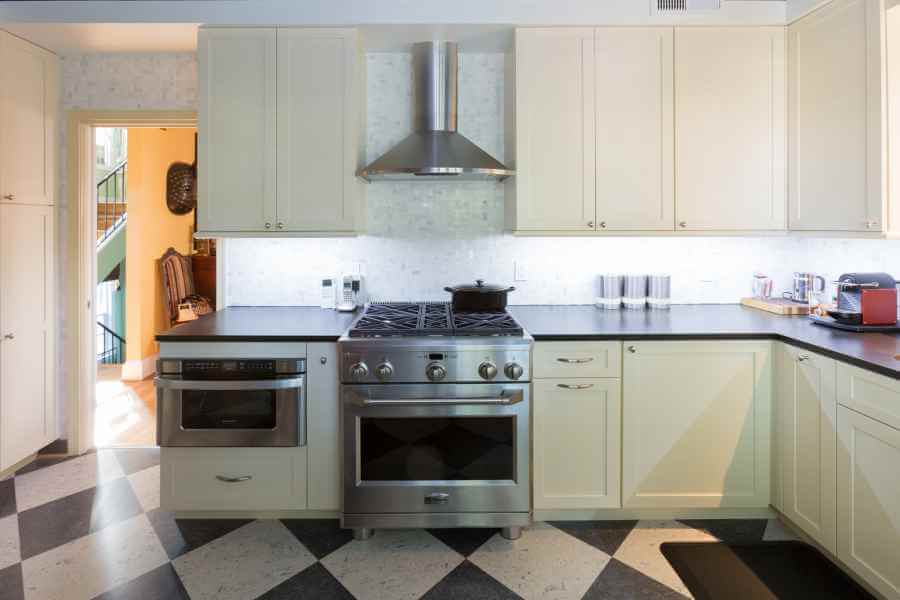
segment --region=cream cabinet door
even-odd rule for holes
[[[515,191],[515,229],[523,231],[593,231],[595,227],[595,71],[594,30],[582,28],[535,29],[516,30],[515,69],[516,74],[515,107],[516,134]]]
[[[786,90],[786,44],[784,27],[741,27],[723,28],[697,27],[675,29],[675,193],[677,230],[782,230],[786,228],[787,169]]]
[[[358,148],[357,132],[361,99],[357,34],[353,29],[302,29],[280,28],[278,32],[277,57],[277,122],[277,230],[311,232],[350,232],[354,230],[358,209],[358,183],[355,177]]]
[[[838,406],[838,417],[837,538],[837,557],[887,598],[900,598],[900,497],[900,478],[897,473],[900,462],[900,431],[845,407]]]
[[[549,379],[535,381],[533,402],[534,420],[534,508],[539,509],[571,509],[616,508],[621,507],[620,488],[620,441],[621,413],[620,382],[616,379]]]
[[[784,498],[782,510],[787,517],[832,553],[836,552],[836,515],[835,494],[837,426],[836,365],[834,360],[791,346],[779,344],[778,361],[776,366],[778,399],[784,426],[782,431],[783,487]]]
[[[202,233],[275,230],[276,220],[276,30],[272,28],[200,29],[198,40],[199,109],[198,122],[199,143],[198,164],[198,228]]]
[[[341,510],[341,457],[339,380],[337,346],[333,343],[310,343],[307,347],[307,387],[308,470],[310,483],[308,497],[310,510]]]
[[[769,503],[771,404],[772,372],[769,342],[728,341],[626,342],[623,373],[623,503],[626,508],[649,507],[672,508],[711,507],[767,507]]]
[[[29,204],[53,204],[55,200],[55,178],[58,124],[59,82],[58,61],[55,55],[4,32],[0,32],[0,125],[0,202],[11,202]]]
[[[34,453],[55,439],[54,335],[53,331],[55,299],[54,290],[54,229],[53,222],[54,208],[49,206],[7,204],[0,206],[0,470],[5,469]]]
[[[882,173],[881,12],[879,0],[834,0],[789,26],[790,64],[790,153],[791,171],[790,194],[790,228],[798,230],[879,231],[884,228],[882,201],[884,194]]]
[[[674,215],[673,28],[598,28],[595,35],[596,145],[596,218],[599,231],[634,230],[673,230]]]

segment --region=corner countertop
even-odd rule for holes
[[[735,304],[719,305],[674,305],[668,310],[647,310],[643,311],[619,310],[611,311],[583,305],[551,306],[510,306],[510,312],[537,341],[564,340],[615,340],[744,339],[777,339],[900,380],[900,334],[866,333],[847,332],[816,325],[804,317],[777,315]]]
[[[778,339],[896,379],[900,376],[900,334],[858,333],[839,331],[815,325],[805,318],[780,316],[735,304],[721,305],[674,305],[668,310],[627,311],[605,311],[590,305],[510,306],[509,311],[537,341],[566,340],[634,340],[645,339],[668,340],[705,339]],[[316,307],[230,307],[156,335],[159,342],[262,341],[336,341],[348,328],[358,313],[344,313]]]

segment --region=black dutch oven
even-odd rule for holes
[[[455,312],[503,312],[507,305],[507,294],[516,288],[512,286],[505,287],[491,284],[485,284],[484,280],[478,279],[474,284],[464,284],[443,288],[452,294],[452,307]]]

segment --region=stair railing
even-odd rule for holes
[[[125,350],[126,343],[124,338],[102,323],[98,321],[97,335],[99,339],[97,358],[97,364],[120,364],[124,362]]]
[[[97,183],[97,200],[98,246],[113,234],[127,219],[126,184],[127,160],[117,165],[113,170]]]

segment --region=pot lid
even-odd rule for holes
[[[443,288],[447,291],[453,293],[461,292],[478,293],[502,293],[514,291],[516,287],[510,286],[505,286],[494,284],[488,284],[482,279],[477,279],[474,284],[470,283]]]

